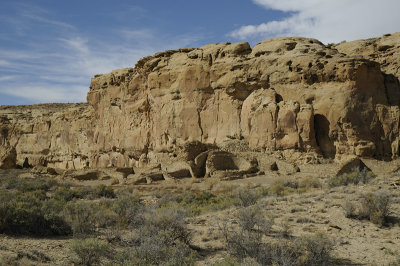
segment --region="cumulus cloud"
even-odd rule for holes
[[[254,3],[266,9],[284,12],[285,15],[283,19],[278,21],[270,21],[257,25],[247,25],[240,27],[229,34],[232,37],[239,39],[264,39],[277,36],[300,36],[316,38],[326,43],[331,42],[339,42],[345,40],[349,41],[352,40],[379,36],[383,34],[399,31],[400,19],[397,12],[400,8],[400,1],[396,0],[337,0],[333,1],[319,0],[253,0]]]

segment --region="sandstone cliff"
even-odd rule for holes
[[[23,165],[25,158],[28,158],[31,165],[41,165],[64,169],[70,168],[75,169],[83,168],[89,164],[89,159],[90,149],[93,132],[90,122],[93,116],[93,108],[87,104],[40,104],[42,105],[20,106],[0,106],[0,156],[10,155],[8,151],[12,150],[16,151],[10,156],[14,157],[13,163],[2,166],[5,168],[15,166],[15,164]]]
[[[316,39],[300,38],[277,38],[263,41],[251,48],[248,43],[223,43],[208,45],[195,49],[168,50],[139,60],[134,68],[119,69],[104,75],[96,75],[92,80],[87,98],[88,104],[0,107],[1,152],[5,162],[14,156],[19,164],[26,156],[32,164],[44,164],[60,168],[83,168],[87,167],[132,166],[176,156],[176,150],[185,145],[196,141],[218,147],[228,140],[240,140],[247,143],[252,150],[264,152],[268,151],[291,150],[301,152],[313,152],[325,157],[339,159],[344,155],[353,155],[383,159],[398,156],[400,89],[399,81],[400,33],[379,38],[326,46]]]

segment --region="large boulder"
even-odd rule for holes
[[[244,175],[257,173],[259,171],[257,159],[248,160],[242,157],[237,156],[231,153],[223,151],[211,151],[208,155],[206,163],[206,176],[213,176],[218,177],[221,179],[235,179],[242,178]]]
[[[365,164],[360,158],[354,157],[346,160],[345,160],[340,164],[339,169],[337,172],[337,176],[338,176],[349,173],[356,172],[367,171],[371,171],[371,169],[365,165]]]
[[[162,169],[163,171],[167,177],[176,178],[184,178],[191,177],[193,176],[191,167],[190,167],[188,163],[180,161],[178,162],[169,163],[163,166]]]

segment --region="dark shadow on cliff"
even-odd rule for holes
[[[330,127],[330,123],[325,116],[318,114],[317,113],[314,117],[314,124],[315,136],[316,142],[322,153],[325,158],[334,158],[336,153],[336,150],[332,140],[330,139],[329,135]]]

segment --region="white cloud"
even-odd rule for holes
[[[62,39],[64,38],[59,39],[62,44],[68,49],[70,49],[81,54],[87,54],[89,53],[88,40],[80,37],[74,37],[76,38]]]
[[[343,40],[351,40],[374,37],[387,33],[399,31],[400,19],[398,12],[400,8],[400,1],[396,0],[337,0],[333,1],[319,0],[253,0],[253,2],[265,8],[285,12],[287,16],[279,21],[270,21],[257,25],[248,25],[240,27],[229,34],[232,37],[239,39],[264,39],[276,36],[302,36],[316,38],[326,43],[331,42],[339,42]]]

